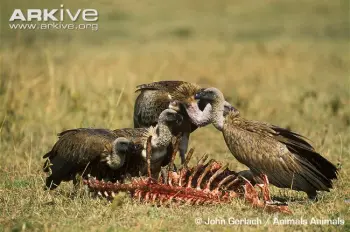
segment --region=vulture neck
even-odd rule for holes
[[[202,127],[207,125],[211,123],[211,116],[212,106],[209,104],[206,105],[203,111],[200,110],[198,106],[197,102],[191,102],[186,108],[187,113],[189,116],[193,124],[194,124],[199,127]]]
[[[168,146],[171,140],[172,136],[171,130],[170,130],[169,126],[162,122],[159,122],[156,127],[156,134],[152,136],[152,140],[151,143],[153,148],[164,148]]]
[[[112,155],[110,155],[106,158],[108,166],[112,169],[115,170],[119,168],[124,165],[125,159],[125,154],[119,154],[114,150]]]
[[[223,129],[224,123],[224,105],[225,101],[216,101],[212,103],[211,118],[212,123],[215,127],[217,129],[220,131],[224,130]]]

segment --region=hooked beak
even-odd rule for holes
[[[203,95],[205,88],[202,88],[199,90],[198,91],[195,95],[194,98],[197,100],[201,99],[203,96]]]

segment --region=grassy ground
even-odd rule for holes
[[[321,231],[350,230],[350,156],[349,1],[288,0],[250,1],[128,1],[102,0],[91,3],[81,0],[70,3],[64,0],[65,8],[97,8],[99,13],[99,31],[12,31],[8,29],[8,20],[14,8],[59,8],[59,4],[49,1],[30,1],[6,0],[1,2],[0,89],[0,231],[20,231],[24,230],[51,231],[166,231],[170,230],[183,231],[252,231],[257,229],[263,231],[297,231],[316,230]],[[43,154],[49,150],[57,139],[56,134],[64,129],[80,127],[98,127],[111,128],[132,127],[133,104],[135,97],[134,89],[137,84],[167,79],[179,79],[220,88],[232,104],[238,107],[246,118],[264,121],[290,128],[310,138],[317,151],[332,162],[341,166],[339,179],[330,193],[322,193],[320,202],[308,203],[303,193],[273,188],[273,195],[288,199],[295,198],[305,202],[290,202],[290,209],[295,213],[291,216],[271,215],[251,208],[238,200],[229,205],[200,207],[158,208],[133,202],[126,197],[118,204],[109,204],[105,201],[81,197],[71,198],[72,185],[65,183],[56,191],[46,192],[42,189],[45,176],[41,170]],[[191,137],[190,146],[197,150],[193,163],[204,153],[209,153],[211,157],[223,162],[230,162],[230,169],[239,170],[246,168],[234,159],[228,150],[219,132],[211,126],[196,131]],[[260,218],[263,224],[256,226],[208,225],[196,225],[194,220],[198,218]],[[272,224],[275,217],[289,219],[327,219],[340,218],[345,220],[345,226],[290,225],[280,226]]]

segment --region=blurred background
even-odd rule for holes
[[[56,134],[64,129],[82,127],[96,127],[111,128],[132,127],[133,104],[136,97],[135,85],[161,80],[182,80],[221,89],[231,104],[236,106],[246,118],[268,122],[289,128],[308,137],[319,152],[334,163],[343,166],[345,176],[349,173],[350,137],[350,113],[349,0],[328,1],[324,0],[275,0],[255,1],[219,0],[135,1],[109,0],[43,1],[1,0],[0,82],[0,178],[4,180],[3,187],[10,192],[25,189],[40,189],[43,183],[41,169],[42,157],[52,146],[57,139]],[[9,20],[14,9],[61,9],[60,4],[73,12],[79,9],[95,9],[99,12],[98,30],[36,30],[10,29]],[[205,152],[222,162],[229,162],[232,169],[242,170],[244,166],[235,161],[226,147],[221,134],[211,126],[196,131],[191,137],[190,146],[196,149],[198,157]],[[337,188],[349,188],[349,182],[343,182]],[[15,199],[8,199],[9,205],[16,203]],[[341,191],[344,196],[350,193]],[[75,23],[84,23],[80,19]]]
[[[152,81],[177,79],[220,88],[232,103],[247,117],[273,122],[306,133],[324,133],[325,129],[343,130],[350,125],[349,106],[349,1],[286,0],[282,1],[142,1],[118,1],[114,0],[86,1],[48,1],[36,0],[28,2],[15,0],[1,2],[1,74],[0,91],[2,130],[2,138],[20,142],[23,137],[28,138],[28,130],[36,143],[40,139],[43,145],[55,141],[55,133],[64,129],[82,126],[103,127],[131,127],[135,85]],[[25,14],[27,9],[62,9],[61,4],[73,13],[79,9],[94,8],[99,12],[98,31],[53,29],[46,30],[10,29],[9,21],[14,9],[21,9]],[[323,138],[317,138],[315,142],[320,142]],[[83,23],[79,17],[77,23]],[[72,23],[67,19],[64,23]]]

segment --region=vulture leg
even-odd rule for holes
[[[188,132],[184,132],[182,135],[182,136],[179,148],[180,156],[181,160],[181,164],[183,164],[185,161],[186,156],[185,158],[185,156],[187,152],[188,147],[189,139],[190,134]]]
[[[263,184],[257,184],[257,185],[261,190],[265,204],[268,205],[274,205],[281,206],[288,205],[285,202],[273,201],[271,198],[269,187],[269,182],[268,178],[265,174],[261,174],[260,177],[263,182]]]
[[[263,198],[265,202],[270,202],[268,203],[272,202],[269,189],[269,182],[267,176],[265,174],[261,174],[261,177],[263,181],[263,184],[257,184],[257,186],[261,189],[263,196]]]

